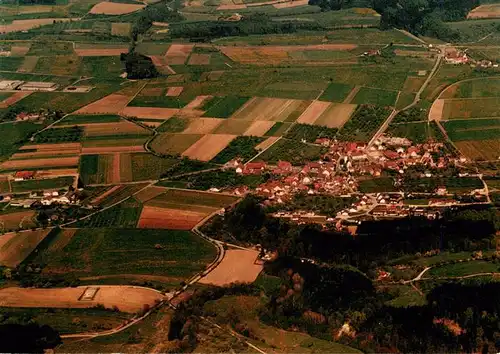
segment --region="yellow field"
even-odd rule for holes
[[[344,104],[341,103],[337,104],[332,104],[317,118],[313,124],[316,125],[326,126],[332,128],[339,128],[343,126],[349,119],[355,110],[358,105],[352,104]]]
[[[224,149],[232,140],[236,138],[236,135],[226,134],[208,134],[204,136],[182,153],[182,155],[194,159],[204,161],[208,161],[215,157],[218,153]]]
[[[268,98],[255,97],[251,99],[236,112],[232,115],[231,119],[236,119],[251,120],[255,121],[259,120],[272,121],[295,121],[299,116],[306,109],[309,104],[308,101],[290,99]]]
[[[127,37],[130,35],[131,27],[131,23],[125,22],[123,23],[112,23],[111,32],[112,36],[122,36]]]

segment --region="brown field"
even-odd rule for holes
[[[76,155],[80,154],[81,150],[79,149],[77,150],[41,150],[36,152],[32,152],[24,153],[21,151],[12,155],[11,158],[13,160],[20,159],[24,159],[44,157],[49,157],[47,158],[58,156]]]
[[[22,150],[31,150],[35,149],[38,151],[51,151],[72,150],[79,150],[82,144],[78,143],[56,143],[54,144],[31,144],[25,145],[19,149]]]
[[[116,185],[107,190],[103,193],[92,200],[91,201],[90,203],[93,204],[97,205],[102,201],[112,194],[116,191],[120,189],[121,189],[122,186],[120,185]]]
[[[88,12],[91,14],[119,15],[131,13],[139,10],[145,7],[147,5],[137,4],[116,3],[108,2],[101,2],[92,7],[92,9]]]
[[[49,253],[61,251],[69,242],[70,242],[72,238],[76,233],[77,229],[69,229],[65,228],[60,231],[53,242],[51,242],[49,247],[48,248]]]
[[[303,6],[308,4],[308,0],[295,0],[297,1],[293,1],[287,2],[274,4],[273,6],[278,9],[286,8],[290,8],[299,6]]]
[[[194,53],[193,55],[192,53],[188,61],[188,65],[209,65],[211,56],[210,54],[202,54]]]
[[[177,83],[186,81],[186,80],[189,76],[190,75],[180,74],[176,74],[172,75],[169,75],[166,81],[168,83]]]
[[[86,308],[93,307],[100,304],[107,308],[113,308],[115,305],[120,311],[134,313],[142,310],[145,304],[152,306],[163,298],[161,294],[154,290],[140,287],[128,286],[98,285],[98,290],[93,300],[79,301],[87,286],[83,286],[67,288],[50,288],[46,289],[32,288],[22,288],[12,287],[0,289],[0,306],[7,307],[34,307],[57,308]]]
[[[496,18],[500,17],[500,5],[498,4],[488,4],[484,5],[481,5],[477,7],[468,13],[467,17],[469,19],[490,18]]]
[[[406,80],[403,87],[403,91],[412,92],[418,92],[421,86],[422,86],[426,79],[426,77],[413,77],[409,76]]]
[[[257,150],[264,150],[266,149],[272,145],[278,140],[282,137],[277,137],[273,136],[266,139],[266,140],[259,144],[254,148]]]
[[[140,138],[130,138],[115,140],[88,140],[83,142],[83,148],[93,148],[112,147],[117,146],[121,147],[126,146],[136,146],[143,145],[147,139],[147,137],[142,137]]]
[[[253,283],[263,269],[263,263],[256,264],[259,252],[250,250],[235,250],[231,249],[226,251],[222,262],[206,276],[201,279],[199,283],[222,286],[237,282],[242,283]]]
[[[75,176],[79,173],[77,168],[73,168],[71,169],[63,169],[45,170],[41,170],[37,171],[37,178],[54,178],[64,176]]]
[[[445,100],[443,99],[437,99],[432,105],[430,109],[429,115],[429,119],[432,120],[436,120],[438,121],[442,119],[444,106],[445,104]]]
[[[110,175],[110,179],[111,183],[119,183],[120,181],[120,170],[121,154],[119,153],[114,153],[112,156],[112,163],[110,171],[108,171]]]
[[[84,154],[104,154],[108,153],[127,152],[141,152],[145,151],[143,145],[136,145],[134,146],[129,145],[125,146],[118,146],[96,147],[83,147],[81,153]]]
[[[14,56],[24,56],[28,53],[30,49],[30,45],[23,46],[19,45],[13,45],[11,48],[11,55]]]
[[[484,161],[497,160],[500,156],[500,139],[493,139],[491,140],[480,140],[460,141],[454,142],[455,146],[459,149],[461,153],[472,160],[486,160]]]
[[[111,30],[111,34],[114,36],[122,36],[126,37],[130,35],[131,27],[131,23],[127,22],[123,22],[125,23],[112,23]]]
[[[296,123],[310,124],[314,123],[318,117],[322,115],[327,109],[331,104],[330,102],[317,101],[313,101],[307,108],[300,116],[297,120]]]
[[[152,119],[166,120],[176,114],[180,110],[175,108],[168,108],[146,107],[126,107],[120,112],[125,116]]]
[[[15,92],[14,94],[0,102],[0,108],[6,108],[16,103],[26,97],[30,95],[33,92]]]
[[[180,230],[189,230],[206,217],[206,214],[194,211],[183,210],[162,208],[145,205],[142,210],[137,227],[140,228],[154,228]]]
[[[151,148],[155,151],[159,153],[168,154],[180,154],[194,144],[204,136],[201,134],[176,134],[164,133],[155,137],[151,144]]]
[[[238,10],[247,8],[248,7],[244,4],[222,4],[217,7],[217,10]]]
[[[447,88],[440,94],[439,98],[444,99],[454,98],[457,93],[459,87],[460,86],[456,84],[452,84]]]
[[[184,64],[186,60],[189,56],[194,46],[195,45],[189,44],[172,44],[167,51],[165,55],[168,64],[175,65],[180,65]]]
[[[96,114],[100,113],[117,114],[121,112],[126,106],[130,100],[130,97],[122,95],[115,94],[111,94],[88,105],[81,108],[74,113],[79,114]]]
[[[308,101],[289,99],[267,98],[256,97],[251,99],[230,117],[236,119],[252,120],[283,121],[293,121],[300,116],[300,114],[304,112],[309,104]]]
[[[202,96],[198,96],[193,100],[187,104],[184,108],[185,109],[196,109],[202,105],[205,101],[213,97],[214,96],[208,95],[200,95]]]
[[[30,221],[34,216],[36,212],[30,210],[24,211],[4,214],[0,214],[0,221],[3,223],[0,223],[0,231],[3,225],[3,231],[14,230],[19,229],[20,222],[24,219],[23,226],[30,227],[36,225],[32,222],[28,222],[28,218]],[[2,245],[3,236],[0,235],[0,249]]]
[[[175,97],[179,96],[182,92],[184,88],[185,87],[179,86],[173,86],[175,87],[170,87],[167,89],[166,96]]]
[[[215,157],[218,153],[224,149],[232,140],[236,138],[236,135],[224,134],[206,134],[204,136],[182,153],[182,155],[190,158],[199,160],[204,161],[208,161]]]
[[[77,21],[81,19],[77,18],[45,18],[43,19],[38,19],[16,20],[12,21],[12,23],[5,25],[0,25],[0,33],[6,33],[20,31],[26,31],[38,27],[45,25],[52,24],[56,21],[59,22]]]
[[[85,129],[85,136],[96,136],[117,135],[121,135],[138,134],[149,135],[149,131],[142,127],[129,121],[123,120],[124,121],[109,123],[102,123],[88,124],[84,125]]]
[[[78,56],[86,57],[101,56],[119,56],[123,53],[127,53],[129,49],[123,48],[115,48],[103,49],[95,48],[97,49],[87,48],[76,48],[75,51]]]
[[[243,47],[229,46],[221,46],[217,48],[234,61],[243,63],[260,65],[269,64],[278,64],[289,60],[289,52],[313,50],[338,51],[347,51],[357,48],[357,45],[353,44],[321,44],[317,45],[308,45],[286,46],[247,46]]]
[[[141,96],[155,96],[157,97],[162,96],[165,91],[165,89],[161,87],[151,87],[147,86],[143,88],[140,93]]]
[[[224,134],[243,135],[244,132],[249,129],[253,122],[248,120],[236,119],[226,119],[214,130],[213,134]]]
[[[349,119],[355,110],[358,105],[352,104],[345,104],[341,103],[337,104],[334,103],[327,108],[316,120],[313,125],[319,125],[326,126],[332,128],[339,128],[343,126]]]
[[[167,190],[166,188],[162,187],[154,186],[150,186],[136,194],[135,197],[138,200],[143,203],[160,195],[166,192]]]
[[[78,165],[79,158],[77,155],[72,157],[65,157],[47,158],[43,158],[27,160],[10,160],[5,162],[0,165],[0,169],[7,169],[9,170],[14,169],[37,168],[56,167],[74,166]]]
[[[168,64],[167,59],[163,56],[150,56],[151,60],[152,58],[153,63],[157,68],[159,72],[163,74],[167,74],[171,75],[172,74],[176,74],[176,73]]]
[[[195,119],[191,119],[189,126],[181,133],[186,134],[208,134],[218,127],[221,123],[225,121],[225,119],[211,118],[197,118]]]
[[[275,123],[271,121],[256,121],[251,124],[251,125],[243,134],[243,135],[248,136],[263,136]]]
[[[0,264],[9,267],[13,268],[20,264],[37,246],[47,235],[51,231],[46,229],[44,230],[29,231],[27,230],[19,232],[8,233],[0,236]]]
[[[24,72],[31,73],[35,68],[38,62],[39,58],[40,57],[34,56],[25,56],[24,59],[23,63],[21,65],[18,69],[17,72]]]

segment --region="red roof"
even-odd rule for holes
[[[399,158],[399,154],[396,152],[390,150],[386,150],[385,152],[384,150],[384,156],[389,159],[394,160],[392,159],[397,159]]]
[[[250,162],[245,165],[246,170],[247,169],[262,169],[266,167],[266,163],[264,162]]]
[[[29,178],[33,178],[35,174],[35,171],[17,171],[15,174],[15,178],[22,178],[26,179]]]
[[[349,142],[348,144],[347,142],[346,149],[348,151],[353,151],[357,149],[357,143],[353,142]]]
[[[282,170],[292,169],[290,168],[292,168],[292,164],[290,162],[286,161],[279,161],[277,165],[278,168]]]

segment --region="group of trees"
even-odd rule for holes
[[[167,22],[169,23],[178,22],[184,19],[184,18],[178,11],[173,8],[166,1],[162,1],[157,3],[146,6],[137,18],[134,23],[132,29],[132,35],[133,41],[136,41],[139,35],[145,33],[152,26],[153,22]]]
[[[155,66],[150,58],[144,55],[138,53],[134,51],[127,53],[122,53],[120,58],[125,64],[128,79],[145,79],[157,77],[159,74]]]

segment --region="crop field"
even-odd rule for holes
[[[408,76],[405,82],[403,87],[403,91],[410,92],[418,92],[418,91],[426,80],[426,77],[414,77]]]
[[[124,108],[122,112],[121,112],[124,116],[142,118],[147,119],[151,119],[166,120],[173,116],[180,111],[178,108],[173,108],[151,107],[129,107]]]
[[[412,123],[400,124],[393,124],[388,127],[387,133],[392,136],[398,137],[402,137],[406,138],[415,143],[424,143],[430,140],[439,141],[443,141],[444,139],[443,135],[437,126],[435,122],[430,122],[430,125],[426,122],[410,122]]]
[[[119,179],[120,175],[120,170],[114,172],[115,165],[114,160],[118,157],[114,154],[103,154],[101,155],[82,155],[80,159],[80,165],[79,169],[80,173],[80,177],[85,185],[90,184],[117,183],[121,181]],[[118,180],[112,177],[118,175]]]
[[[172,44],[168,49],[165,55],[168,64],[173,65],[181,65],[185,63],[191,52],[194,46],[195,45],[189,44]]]
[[[213,158],[229,144],[232,140],[236,138],[236,135],[226,134],[206,134],[184,151],[183,150],[182,155],[188,157],[192,159],[204,161],[209,161]]]
[[[44,127],[42,125],[29,122],[18,122],[10,124],[3,124],[2,127],[3,137],[0,141],[0,161],[4,160],[4,159],[9,157],[13,153],[14,153],[21,144],[20,142],[28,139],[31,134]]]
[[[74,184],[75,176],[61,176],[63,177],[40,179],[29,180],[14,182],[11,183],[12,191],[17,193],[33,191],[41,191],[67,189]]]
[[[81,150],[81,143],[57,143],[55,144],[31,144],[22,146],[18,151],[18,152],[12,155],[10,159],[22,159],[39,158],[46,157],[48,158],[56,156],[73,155],[78,155]]]
[[[473,119],[469,120],[454,120],[443,122],[443,125],[452,141],[475,140],[482,140],[497,139],[500,135],[500,119]]]
[[[222,286],[237,282],[240,283],[253,283],[261,272],[263,268],[263,264],[255,264],[258,257],[258,252],[250,250],[227,250],[221,263],[216,269],[200,280],[201,284],[210,284],[218,286]]]
[[[155,137],[151,144],[151,149],[159,153],[164,154],[181,154],[187,149],[203,137],[203,134],[177,134],[163,133]]]
[[[245,136],[264,136],[275,124],[274,122],[270,121],[256,121],[251,123],[251,124],[248,128],[243,134]]]
[[[275,98],[266,98],[256,97],[251,99],[234,114],[230,118],[235,119],[252,120],[256,121],[260,120],[269,121],[295,121],[306,109],[310,103],[309,101],[279,99]],[[204,116],[210,116],[209,111]]]
[[[27,231],[8,233],[0,236],[0,264],[8,267],[13,268],[20,264],[37,246],[48,234],[50,230],[37,230],[35,231]]]
[[[112,23],[111,26],[111,34],[115,36],[122,36],[127,37],[130,35],[131,29],[131,23],[125,22],[123,23]]]
[[[134,228],[136,224],[142,209],[142,204],[138,202],[135,198],[130,198],[125,201],[83,220],[78,221],[74,226],[78,227],[93,228],[108,228],[112,227],[117,228]],[[104,200],[107,196],[103,196]],[[111,188],[111,193],[114,193]]]
[[[81,125],[84,129],[84,136],[87,137],[114,136],[129,135],[137,136],[144,135],[151,135],[150,131],[138,125],[131,122],[124,120],[118,122],[108,123],[97,123]]]
[[[367,142],[375,133],[389,115],[389,111],[383,107],[360,105],[349,120],[344,124],[337,137],[338,139],[346,141],[362,141]]]
[[[325,101],[336,102],[343,102],[354,88],[354,86],[346,84],[338,83],[330,83],[327,88],[323,92],[319,100]]]
[[[111,94],[95,102],[91,103],[75,112],[77,114],[117,114],[121,112],[127,105],[130,99],[128,96],[121,95],[115,94]]]
[[[94,123],[103,123],[120,122],[121,120],[118,115],[68,115],[61,121],[56,124],[56,126],[67,125],[93,124]]]
[[[351,103],[364,104],[371,104],[383,106],[392,106],[394,105],[398,95],[398,92],[365,87],[361,87]]]
[[[463,155],[473,160],[486,161],[498,160],[500,156],[500,139],[487,139],[485,140],[470,140],[458,141],[454,142],[455,145]]]
[[[162,187],[156,186],[149,186],[135,195],[135,199],[136,199],[142,203],[144,203],[155,197],[159,196],[167,191],[167,189]]]
[[[148,153],[132,153],[128,154],[120,154],[120,178],[121,182],[126,182],[146,180],[155,180],[159,178],[159,176],[179,161],[177,159],[169,158],[161,158]]]
[[[183,124],[177,124],[178,129],[175,130],[179,131],[185,134],[207,134],[211,133],[221,124],[226,121],[225,119],[209,118],[197,118],[189,120],[182,120]],[[163,125],[168,125],[172,119],[171,119]],[[163,130],[163,126],[159,129]]]
[[[44,274],[72,273],[77,276],[93,276],[127,274],[141,274],[160,275],[176,277],[188,277],[204,268],[204,266],[215,257],[215,249],[210,244],[189,232],[165,230],[137,229],[117,229],[108,228],[104,229],[79,229],[66,246],[59,251],[46,252],[39,249],[39,255],[34,259],[34,263],[45,264],[43,270]]]
[[[248,101],[250,99],[247,97],[242,97],[229,96],[225,97],[215,97],[208,101],[204,103],[203,108],[206,112],[203,116],[207,117],[220,118],[228,118]]]
[[[500,79],[492,77],[494,78],[487,78],[468,80],[454,85],[450,87],[445,91],[443,93],[441,97],[444,98],[473,98],[496,97],[500,96]]]
[[[30,95],[32,93],[30,92],[16,92],[12,94],[10,94],[6,97],[2,97],[3,100],[0,103],[0,108],[7,108],[13,105],[24,98]]]
[[[473,118],[496,117],[500,117],[500,97],[493,97],[491,98],[461,99],[445,100],[443,110],[442,119],[466,119]]]
[[[92,7],[89,13],[91,14],[114,15],[121,15],[126,14],[137,11],[145,7],[145,5],[141,4],[121,3],[105,2],[101,2]]]
[[[153,200],[176,204],[181,204],[203,206],[219,209],[237,201],[238,197],[230,195],[196,191],[170,189]]]
[[[496,18],[500,17],[500,5],[498,4],[485,4],[479,6],[470,11],[467,17],[469,19],[492,18]]]
[[[34,72],[55,75],[74,75],[78,70],[80,66],[81,62],[79,57],[73,54],[74,55],[65,55],[46,57],[39,57],[33,70],[30,71]]]
[[[226,119],[213,130],[213,134],[224,134],[243,135],[250,127],[253,123],[252,121],[242,120],[230,119]]]
[[[78,165],[79,160],[79,156],[73,156],[71,157],[63,157],[41,158],[21,160],[10,160],[0,164],[0,170],[9,170],[32,169],[52,167],[73,167]]]
[[[343,126],[349,119],[354,112],[357,106],[354,104],[340,104],[332,103],[316,118],[312,124],[316,125],[325,126],[331,128],[339,128]]]
[[[31,210],[27,210],[25,211],[17,211],[5,213],[0,214],[0,225],[3,231],[18,230],[20,225],[21,225],[23,229],[36,226],[35,221],[34,223],[33,219],[35,215],[35,212]],[[1,241],[3,236],[0,236]]]
[[[190,230],[206,217],[207,213],[195,211],[160,207],[146,205],[142,210],[137,226],[139,228],[160,229],[183,230]]]

